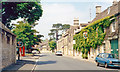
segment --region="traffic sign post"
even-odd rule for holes
[[[18,53],[18,60],[20,60],[20,49],[23,45],[23,44],[20,40],[18,43],[17,41]]]
[[[17,47],[23,47],[23,43],[20,41],[18,42],[17,43]]]
[[[20,56],[19,47],[18,50],[18,60],[20,60]]]

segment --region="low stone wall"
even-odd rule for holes
[[[1,23],[0,23],[2,26],[0,29],[1,29],[0,36],[0,40],[1,44],[0,45],[0,49],[1,53],[0,54],[1,58],[1,62],[2,68],[4,68],[16,62],[16,36],[8,29]]]

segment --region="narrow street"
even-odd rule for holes
[[[33,72],[60,72],[58,71],[66,72],[66,70],[69,72],[77,72],[81,71],[90,72],[120,72],[120,0],[65,0],[1,0],[0,3],[0,58],[0,72],[20,72],[24,71]],[[62,56],[57,56],[60,55]]]
[[[105,69],[103,66],[99,67],[97,67],[95,63],[88,62],[80,60],[67,57],[63,56],[57,56],[51,53],[43,53],[39,59],[36,64],[35,70],[113,70],[109,68],[110,69]]]

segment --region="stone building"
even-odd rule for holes
[[[75,29],[79,29],[79,18],[75,18],[74,20],[74,24],[75,25],[71,26],[70,27],[63,35],[62,33],[62,37],[57,41],[57,51],[63,51],[61,52],[65,55],[68,55],[73,56],[73,35],[75,34],[74,31]]]
[[[100,53],[111,53],[119,55],[118,54],[118,49],[119,51],[118,47],[120,47],[120,45],[118,44],[120,41],[119,37],[118,36],[119,32],[118,34],[119,27],[120,29],[119,25],[120,23],[119,22],[120,18],[119,20],[120,17],[118,15],[116,21],[111,24],[110,27],[109,27],[105,29],[104,28],[104,32],[106,32],[105,40],[103,41],[102,45],[97,47],[97,49],[95,49],[91,48],[90,51],[89,59],[90,59],[94,60],[96,56]],[[100,19],[105,18],[105,17],[115,15],[120,13],[120,7],[119,9],[120,5],[120,2],[114,1],[112,6],[108,7],[107,9],[102,12],[101,11],[101,6],[96,6],[96,13],[97,11],[96,16],[92,21],[93,22]]]
[[[73,36],[77,33],[83,28],[89,24],[83,23],[82,22],[79,26],[79,20],[80,19],[76,18],[74,20],[74,25],[70,26],[70,27],[63,35],[62,33],[62,37],[57,41],[57,51],[62,51],[64,55],[75,56],[76,54],[75,50],[73,48]]]
[[[88,23],[80,23],[79,29],[75,29],[74,32],[76,34],[78,34],[82,29],[88,25],[89,25],[89,21]],[[74,49],[73,56],[78,56],[82,58],[82,52]]]
[[[42,43],[41,42],[39,46],[41,47],[39,47],[40,51],[45,52],[46,52],[50,51],[49,42],[49,40],[47,38],[44,42],[43,40]]]
[[[0,59],[1,63],[0,61],[1,66],[1,70],[2,69],[14,63],[16,63],[16,35],[15,35],[8,29],[0,22],[0,35],[1,33],[0,38],[0,52],[1,50],[0,55],[1,56]]]
[[[76,34],[78,34],[81,30],[82,29],[88,25],[90,23],[80,23],[79,29],[75,29],[74,32]]]
[[[68,55],[73,56],[73,40],[74,30],[80,27],[78,26],[74,25],[69,27],[71,28],[69,29],[63,34],[62,33],[62,37],[57,41],[57,51],[59,51],[59,50],[63,52],[64,55]]]

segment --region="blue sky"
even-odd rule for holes
[[[41,0],[42,10],[43,8],[43,14],[41,18],[40,18],[38,22],[37,20],[38,25],[35,26],[35,28],[38,32],[39,31],[40,34],[44,35],[44,38],[43,39],[49,38],[48,34],[50,31],[51,28],[52,30],[52,25],[57,23],[68,24],[73,25],[73,22],[74,18],[79,18],[80,23],[88,23],[86,22],[90,21],[90,8],[91,10],[91,20],[95,18],[96,14],[96,9],[95,7],[99,5],[102,6],[101,10],[103,11],[108,8],[108,7],[112,5],[113,0]],[[15,21],[14,20],[10,23],[12,24],[16,24],[17,20],[18,21],[24,20],[20,18]]]
[[[43,14],[39,21],[36,22],[39,24],[35,26],[35,29],[40,32],[40,34],[44,35],[44,38],[43,39],[49,38],[48,34],[50,31],[51,28],[52,30],[52,25],[57,23],[68,24],[73,25],[73,19],[75,18],[79,18],[80,23],[88,23],[86,22],[90,21],[90,7],[91,9],[91,14],[92,12],[91,16],[91,18],[92,16],[91,21],[94,17],[95,19],[96,11],[95,7],[98,5],[102,6],[102,11],[106,9],[107,8],[112,5],[113,0],[41,0],[42,10],[43,8]],[[16,20],[16,21],[12,21],[11,23],[16,24],[17,21],[20,21],[23,20],[19,18],[19,19]]]
[[[39,24],[34,28],[38,31],[45,36],[44,39],[48,38],[48,32],[49,34],[51,27],[52,29],[52,24],[60,23],[64,24],[68,24],[73,25],[73,19],[79,17],[80,23],[88,23],[86,22],[90,21],[90,9],[91,7],[92,19],[95,17],[95,13],[96,11],[95,6],[98,5],[102,6],[102,11],[106,9],[108,7],[112,5],[112,0],[110,1],[104,0],[102,1],[104,2],[100,2],[103,0],[91,0],[92,1],[84,0],[85,1],[81,0],[69,0],[69,2],[65,0],[63,1],[64,0],[59,1],[61,0],[51,0],[53,1],[49,0],[50,1],[46,0],[42,0],[41,4],[42,4],[43,11],[43,15],[39,21],[38,22]]]

